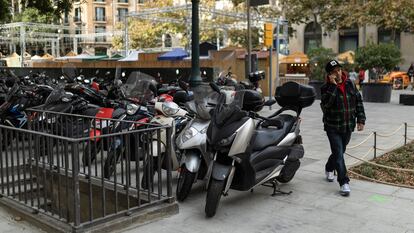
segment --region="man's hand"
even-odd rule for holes
[[[357,130],[359,131],[363,131],[364,129],[364,124],[360,123],[357,123]]]
[[[337,85],[336,79],[335,75],[331,74],[330,76],[329,74],[329,79],[331,83]]]

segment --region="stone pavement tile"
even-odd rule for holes
[[[392,195],[400,189],[399,187],[388,185],[381,184],[369,182],[361,180],[352,179],[350,183],[351,187],[351,189],[357,189],[363,192],[373,193],[385,195]]]
[[[333,209],[332,212],[339,214],[345,215],[357,219],[369,222],[375,222],[380,223],[384,225],[392,225],[400,220],[398,214],[401,211],[397,210],[393,210],[386,208],[382,208],[378,206],[369,205],[365,203],[343,202],[343,203],[337,206],[337,208]]]
[[[404,199],[408,199],[414,201],[414,189],[405,188],[402,188],[398,189],[394,194],[393,192],[393,196]]]

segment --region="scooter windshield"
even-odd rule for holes
[[[156,83],[155,78],[151,76],[141,72],[135,71],[137,72],[132,72],[129,76],[126,82],[122,87],[122,89],[124,92],[126,98],[130,99],[143,104],[148,102],[154,98],[154,91],[156,91]]]
[[[71,63],[67,63],[63,65],[62,70],[62,75],[70,82],[74,82],[75,79],[78,75],[78,73],[75,65]],[[63,80],[58,80],[61,81]]]
[[[64,89],[62,88],[55,88],[57,89],[53,90],[47,98],[44,104],[45,107],[56,103],[60,101],[63,96],[65,96],[66,93]]]
[[[198,117],[205,120],[210,120],[211,118],[210,111],[218,104],[220,95],[216,92],[206,83],[207,84],[202,84],[193,89],[195,111]]]

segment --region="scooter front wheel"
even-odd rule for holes
[[[116,173],[116,167],[117,163],[120,158],[122,152],[120,148],[117,149],[108,151],[108,155],[105,161],[104,168],[104,178],[109,179],[111,179],[110,178],[115,171]]]
[[[207,218],[213,217],[216,213],[223,192],[225,187],[225,180],[220,181],[212,179],[210,182],[207,192],[206,200],[205,213]]]
[[[193,184],[196,178],[196,173],[190,172],[186,167],[184,163],[181,167],[181,171],[179,176],[177,184],[176,193],[177,200],[181,202],[185,200],[188,196],[191,190]]]

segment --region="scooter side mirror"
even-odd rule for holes
[[[275,104],[276,102],[276,100],[272,99],[268,99],[270,100],[265,101],[264,106],[271,106]]]
[[[218,93],[220,93],[220,89],[218,85],[216,83],[212,82],[210,82],[210,87],[215,91]]]
[[[187,83],[183,82],[185,81],[179,80],[179,84],[180,88],[181,88],[187,92],[188,92],[188,87]]]
[[[114,81],[114,85],[117,87],[121,87],[123,83],[122,82],[122,81],[118,79]]]

